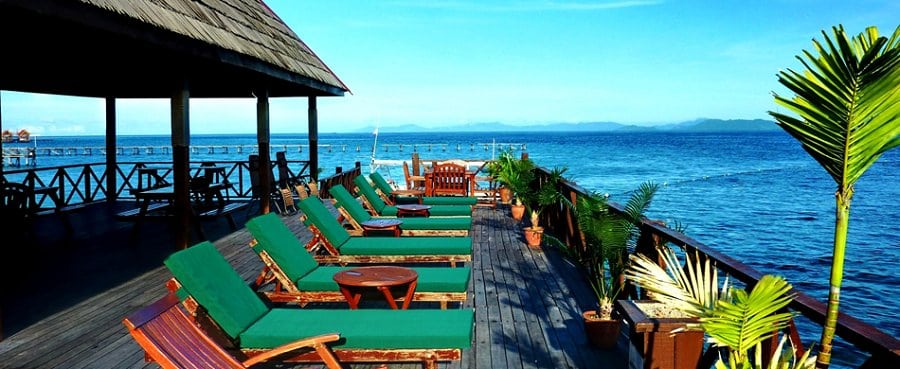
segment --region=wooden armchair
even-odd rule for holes
[[[403,167],[406,185],[406,188],[412,190],[425,190],[425,176],[417,176],[411,175],[409,165],[405,160],[403,163]]]
[[[453,163],[442,163],[435,166],[429,175],[430,179],[429,185],[431,194],[426,193],[427,196],[468,196],[468,192],[469,184],[465,166]]]
[[[136,342],[144,349],[146,362],[156,362],[163,368],[246,368],[289,352],[299,351],[303,349],[314,350],[329,369],[342,368],[331,350],[324,344],[340,340],[339,334],[327,334],[298,340],[249,358],[241,362],[221,347],[189,318],[179,305],[180,301],[176,294],[170,292],[165,297],[125,318],[123,322]]]

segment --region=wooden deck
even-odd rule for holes
[[[132,222],[115,222],[113,215],[128,204],[90,206],[68,216],[76,233],[68,234],[54,216],[40,218],[32,227],[33,232],[4,229],[2,318],[4,340],[0,342],[0,368],[154,368],[158,365],[144,363],[142,350],[130,337],[121,322],[123,317],[165,294],[164,282],[172,276],[162,265],[162,259],[171,252],[174,239],[166,224],[147,223],[136,238],[131,233]],[[466,306],[475,308],[476,320],[472,350],[464,350],[461,362],[441,363],[440,368],[621,368],[625,366],[625,339],[620,339],[619,349],[606,351],[589,348],[585,338],[579,313],[592,303],[592,292],[575,271],[555,250],[534,251],[526,247],[517,223],[512,220],[506,207],[476,209],[471,235],[474,243],[473,280]],[[263,264],[248,247],[249,235],[243,227],[246,211],[235,215],[241,229],[233,233],[224,219],[204,222],[205,232],[248,283],[259,271]],[[282,218],[300,238],[307,239],[311,236],[294,215]],[[275,368],[318,368],[322,365],[295,366],[270,363],[260,366]],[[389,368],[420,368],[418,364],[389,363]],[[376,368],[377,364],[355,365],[351,368]],[[15,275],[13,268],[27,270]]]

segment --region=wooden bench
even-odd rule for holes
[[[222,207],[218,207],[208,210],[202,212],[198,214],[198,217],[203,218],[211,218],[226,217],[232,229],[237,229],[236,224],[231,214],[233,212],[245,208],[250,203],[246,202],[232,202],[228,203]]]
[[[120,219],[130,220],[134,220],[139,217],[141,211],[140,207],[138,207],[122,211],[116,214],[116,217]],[[161,203],[153,203],[148,206],[146,215],[150,215],[150,213],[155,211],[162,210],[166,210],[172,205],[168,203],[159,202]]]

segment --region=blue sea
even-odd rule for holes
[[[525,152],[541,167],[567,167],[567,176],[588,190],[609,194],[613,201],[626,202],[629,191],[648,180],[662,185],[647,215],[684,225],[689,236],[765,273],[784,275],[794,287],[824,301],[827,296],[833,239],[836,182],[785,132],[756,133],[687,133],[655,132],[611,133],[388,133],[374,134],[319,134],[320,151],[320,164],[325,174],[333,173],[335,166],[349,167],[359,160],[366,171],[373,155],[378,159],[409,159],[414,148],[423,159],[489,159],[503,148],[512,146],[516,155]],[[856,184],[852,205],[841,299],[841,309],[897,338],[900,334],[900,305],[893,303],[900,299],[900,224],[897,220],[897,210],[900,206],[900,149],[886,153]],[[280,145],[292,145],[286,154],[289,160],[308,160],[308,146],[299,151],[295,145],[308,145],[306,135],[275,134],[271,139],[273,158]],[[98,136],[77,137],[38,137],[38,147],[104,147],[103,138]],[[192,146],[255,145],[255,136],[251,135],[192,135]],[[166,136],[119,136],[117,145],[126,147],[167,146],[172,141]],[[103,161],[102,155],[38,156],[37,163],[41,166]],[[858,364],[863,358],[846,347],[837,346],[833,360],[834,365]],[[191,154],[192,160],[245,160],[247,153],[237,154],[233,149],[230,154],[199,152]],[[126,153],[119,156],[119,161],[171,160],[171,156]],[[806,346],[819,339],[819,328],[803,325],[800,332]],[[385,174],[402,183],[401,169]]]

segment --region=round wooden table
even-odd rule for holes
[[[363,229],[363,235],[370,236],[377,232],[392,232],[395,237],[399,237],[401,233],[400,225],[403,223],[402,220],[396,219],[372,219],[360,223],[360,225]]]
[[[382,293],[392,309],[399,309],[394,298],[390,288],[408,286],[403,300],[402,309],[407,309],[411,300],[417,284],[417,273],[410,268],[395,266],[366,266],[347,269],[337,273],[333,277],[352,310],[357,309],[363,293],[367,289],[375,288]]]
[[[397,211],[397,217],[411,216],[428,217],[429,215],[429,210],[431,209],[431,205],[409,204],[402,204],[400,205],[396,205]]]

